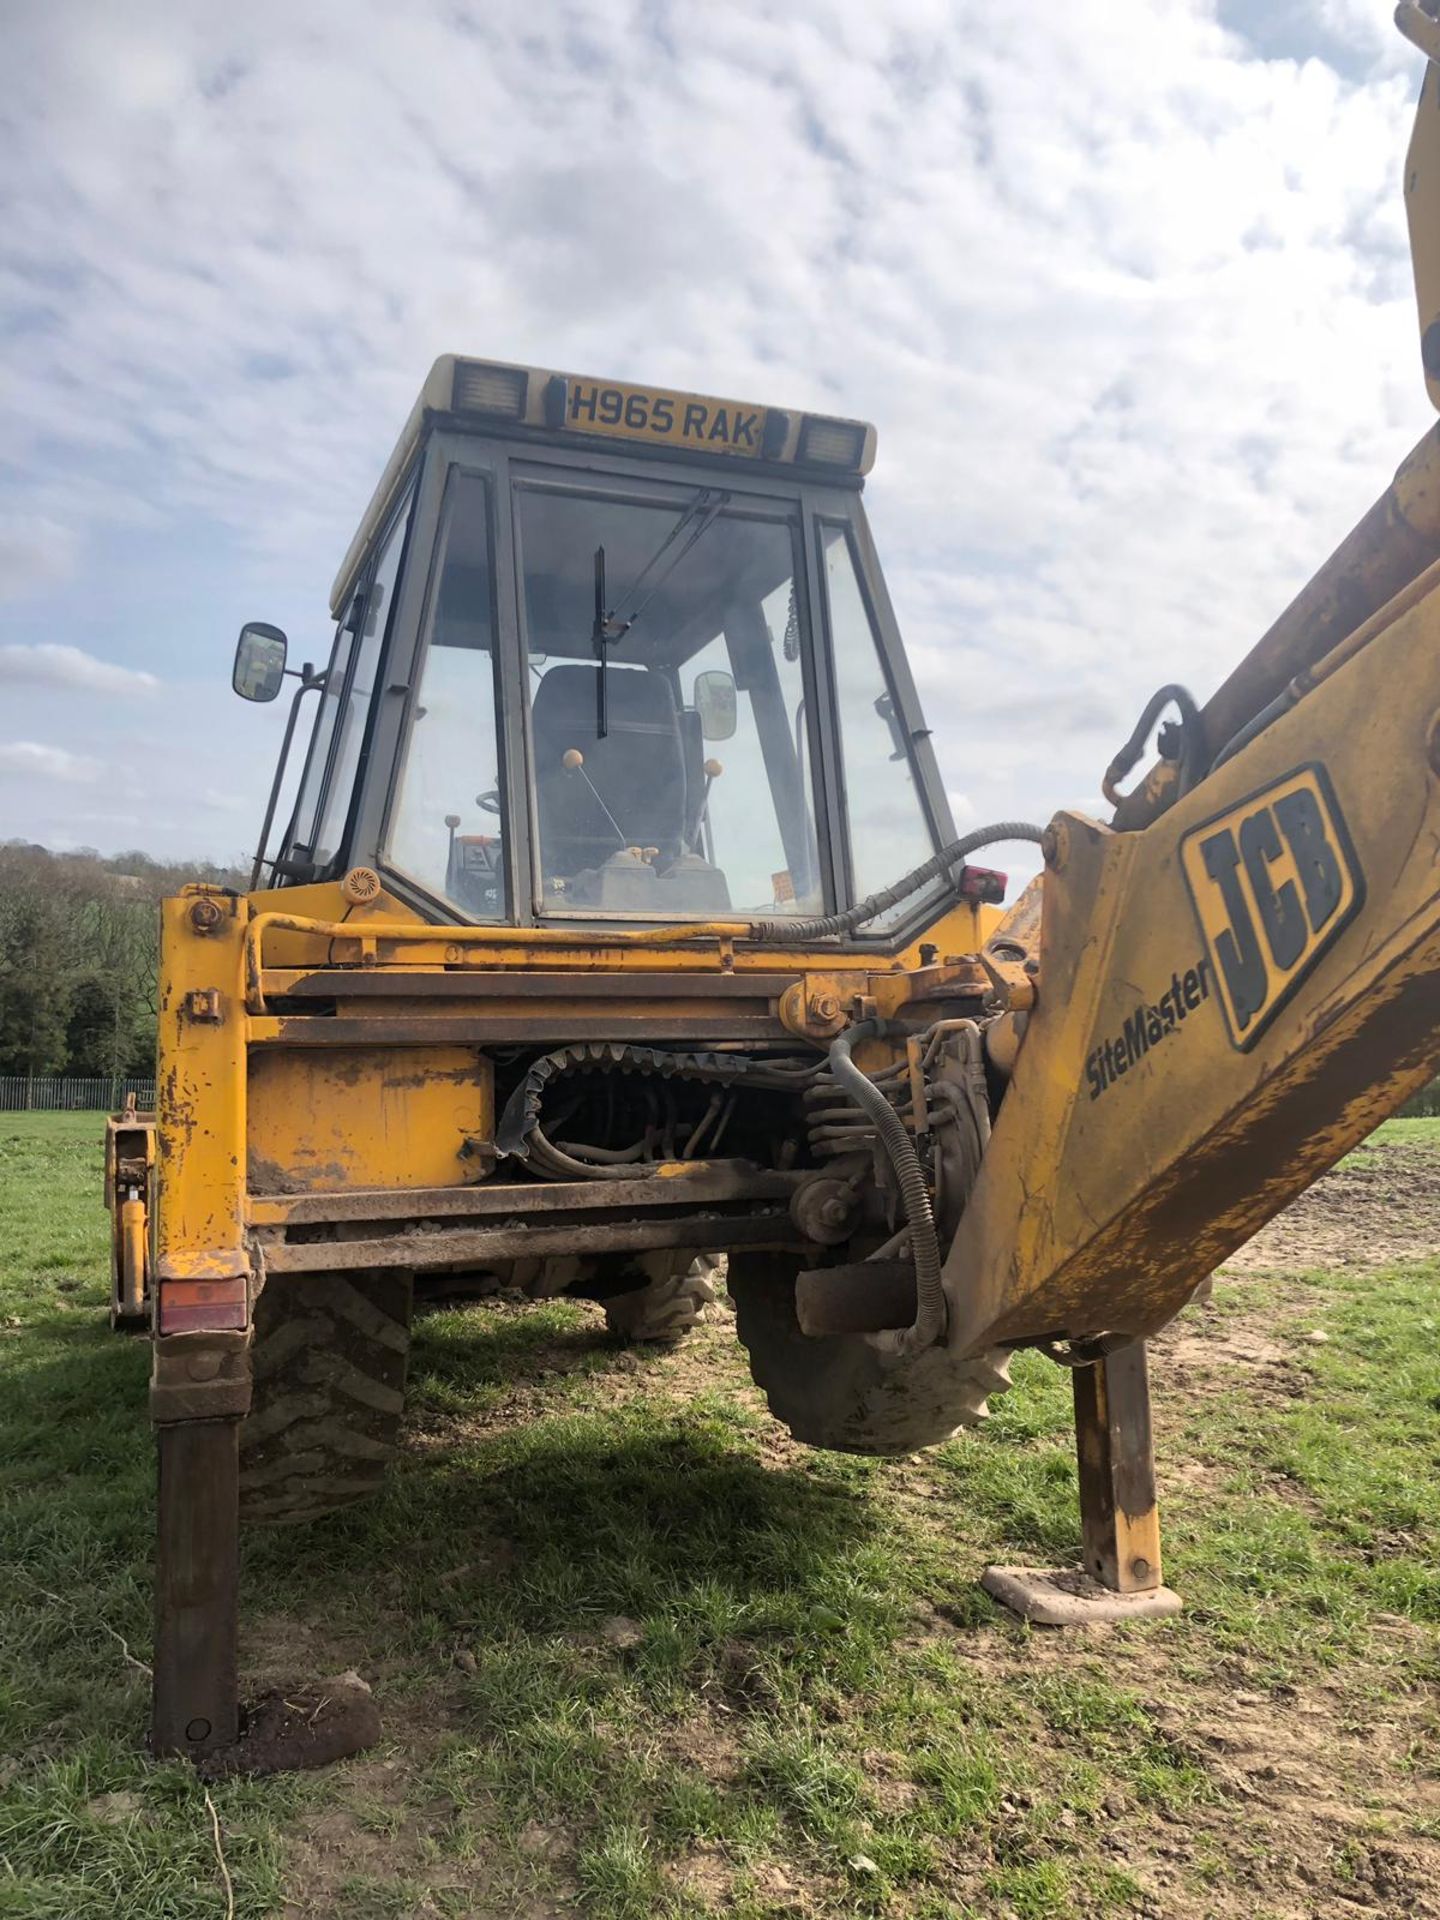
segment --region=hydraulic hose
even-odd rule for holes
[[[1102,780],[1102,794],[1111,805],[1118,807],[1123,803],[1117,785],[1135,766],[1143,753],[1155,723],[1166,706],[1174,703],[1180,714],[1178,750],[1173,756],[1179,763],[1179,796],[1187,794],[1207,770],[1203,760],[1203,724],[1195,699],[1184,686],[1172,683],[1159,689],[1148,702],[1130,737],[1111,762]],[[1162,730],[1161,745],[1165,758],[1165,736]]]
[[[944,1332],[948,1317],[941,1276],[942,1263],[930,1197],[923,1170],[910,1135],[885,1094],[852,1062],[851,1049],[858,1040],[885,1036],[889,1023],[875,1019],[861,1022],[837,1036],[829,1048],[829,1064],[836,1081],[875,1124],[877,1134],[894,1171],[900,1189],[916,1282],[916,1316],[913,1325],[902,1336],[902,1344],[914,1353],[934,1345]]]
[[[1039,844],[1043,837],[1041,828],[1026,822],[1006,821],[975,829],[957,839],[887,888],[868,896],[843,912],[808,920],[765,920],[754,923],[753,936],[761,941],[780,941],[790,945],[850,933],[914,894],[930,881],[982,847],[1005,841],[1023,841]]]

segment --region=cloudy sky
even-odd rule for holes
[[[226,858],[251,845],[279,733],[276,711],[242,706],[227,690],[233,634],[247,616],[284,624],[296,658],[325,656],[327,586],[431,358],[455,350],[856,415],[878,422],[880,454],[866,498],[961,822],[1098,803],[1098,775],[1153,686],[1179,676],[1204,697],[1376,495],[1430,420],[1420,376],[1399,177],[1422,62],[1389,25],[1390,0],[1084,0],[1027,9],[975,0],[283,0],[8,0],[0,17],[0,838]]]

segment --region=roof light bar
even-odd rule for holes
[[[528,370],[521,368],[462,360],[456,360],[452,404],[456,411],[478,411],[519,420],[525,416],[528,388]]]
[[[835,466],[851,471],[860,471],[868,429],[862,423],[806,415],[803,423],[797,457],[800,462]]]

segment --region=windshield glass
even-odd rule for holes
[[[823,911],[808,767],[802,602],[796,588],[796,537],[787,522],[742,515],[716,490],[688,490],[661,504],[526,485],[517,489],[543,910],[697,916],[736,912],[807,914]]]

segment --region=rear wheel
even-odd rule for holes
[[[798,1440],[819,1448],[872,1455],[899,1455],[939,1443],[961,1428],[977,1425],[988,1416],[988,1398],[1009,1388],[1008,1353],[997,1348],[959,1361],[942,1346],[905,1359],[879,1351],[861,1334],[813,1337],[801,1332],[795,1309],[795,1282],[801,1264],[798,1256],[774,1253],[736,1253],[729,1260],[729,1290],[736,1304],[738,1338],[747,1350],[752,1377],[766,1395],[771,1411]]]
[[[252,1409],[240,1428],[240,1503],[242,1520],[253,1525],[310,1522],[376,1491],[398,1447],[409,1353],[413,1284],[409,1273],[374,1272],[280,1275],[267,1280],[256,1302],[252,1353],[254,1380]]]
[[[725,1277],[725,1255],[699,1255],[677,1271],[660,1273],[636,1289],[607,1296],[603,1301],[608,1329],[631,1341],[673,1343],[682,1339],[701,1321],[706,1307],[716,1299],[716,1283]]]

